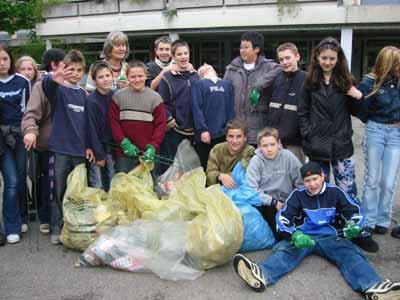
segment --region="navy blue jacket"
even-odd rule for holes
[[[400,122],[400,87],[398,78],[386,81],[374,95],[367,97],[373,90],[375,79],[369,75],[365,75],[358,87],[362,93],[364,97],[362,101],[363,107],[362,112],[357,116],[364,122],[371,120],[377,123],[386,124],[390,124]]]
[[[193,83],[192,88],[192,101],[193,115],[195,127],[195,140],[199,142],[201,133],[209,131],[212,139],[220,137],[225,135],[225,128],[228,121],[234,118],[235,114],[234,107],[234,100],[233,87],[231,81],[218,79],[216,83],[210,79],[202,79]]]
[[[167,123],[175,119],[177,126],[175,130],[183,134],[193,134],[194,127],[192,111],[191,88],[193,82],[200,79],[197,72],[174,72],[168,71],[163,76],[158,87],[158,91],[164,102],[167,115]]]
[[[53,109],[52,114],[52,131],[49,138],[48,147],[50,151],[67,155],[85,157],[86,146],[86,116],[85,112],[86,92],[85,90],[78,86],[74,86],[67,83],[63,85],[58,85],[51,77],[51,73],[50,75],[45,76],[42,82],[43,91],[50,102]]]
[[[298,70],[294,72],[282,72],[277,75],[272,88],[272,93],[267,113],[265,125],[279,130],[279,134],[283,145],[296,145],[301,146],[302,140],[297,118],[297,107],[300,97],[306,74],[303,70]]]
[[[87,97],[86,106],[86,111],[88,120],[87,135],[87,141],[88,147],[92,149],[94,153],[96,160],[102,160],[106,159],[107,150],[108,146],[112,141],[112,136],[111,129],[110,125],[108,121],[108,113],[110,104],[112,100],[113,93],[112,91],[106,95],[103,95],[96,90]]]
[[[2,125],[20,126],[23,114],[28,100],[30,96],[30,83],[28,79],[22,75],[17,73],[11,75],[4,80],[0,80],[0,121]]]
[[[346,221],[351,219],[358,225],[363,225],[364,219],[359,204],[342,190],[335,185],[325,183],[320,193],[315,196],[311,195],[305,188],[299,188],[293,191],[288,198],[283,209],[278,212],[276,216],[277,228],[278,232],[285,238],[290,238],[295,230],[301,230],[303,233],[311,235],[323,235],[325,236],[338,235],[337,229],[342,229]]]

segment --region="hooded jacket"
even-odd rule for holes
[[[50,102],[45,95],[43,89],[41,79],[33,85],[32,93],[30,97],[24,114],[22,119],[21,126],[22,135],[24,136],[29,133],[32,133],[36,135],[38,139],[37,142],[37,147],[39,150],[46,151],[48,147],[48,141],[51,131],[52,127],[51,112],[51,106]]]
[[[255,154],[250,161],[246,173],[246,179],[247,185],[256,189],[264,206],[265,205],[273,205],[273,199],[285,201],[291,192],[297,187],[302,186],[302,180],[300,172],[301,164],[297,157],[289,151],[285,149],[280,149],[274,160],[267,159],[262,153],[260,149],[256,149]]]
[[[255,67],[251,70],[245,70],[241,57],[237,57],[227,66],[224,79],[232,81],[234,87],[235,107],[236,116],[242,119],[246,120],[249,128],[248,133],[248,143],[253,144],[257,144],[257,132],[265,126],[266,113],[268,109],[268,104],[271,93],[271,87],[278,74],[282,72],[281,66],[273,61],[261,55],[256,59]],[[251,104],[249,98],[250,93],[253,88],[255,88],[262,91],[259,104],[254,108]]]

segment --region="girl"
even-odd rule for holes
[[[129,44],[128,37],[122,32],[118,31],[114,31],[109,33],[104,43],[103,48],[103,53],[99,56],[110,65],[112,70],[113,78],[113,84],[112,88],[114,91],[118,89],[124,88],[129,86],[129,82],[125,79],[127,65],[126,60],[129,55]],[[89,92],[93,92],[96,88],[96,84],[91,76],[91,72],[89,70],[89,75],[86,86],[86,90]]]
[[[23,75],[27,78],[28,78],[31,84],[31,87],[39,78],[39,74],[36,61],[31,57],[29,56],[22,56],[17,60],[15,64],[17,72]]]
[[[364,95],[362,121],[366,122],[365,130],[364,149],[365,165],[362,203],[371,231],[380,234],[387,234],[391,219],[393,201],[400,165],[400,90],[399,86],[400,70],[400,49],[388,45],[380,51],[377,57],[372,72],[364,76],[359,88]],[[396,231],[400,235],[400,229],[394,229],[392,235],[396,237]]]
[[[21,121],[23,113],[30,95],[30,83],[25,77],[15,73],[15,63],[10,51],[5,45],[0,44],[0,128],[6,144],[3,155],[0,158],[0,169],[4,178],[3,219],[4,217],[5,232],[8,244],[16,243],[20,241],[20,233],[27,231],[26,181],[26,153],[20,129]]]
[[[328,38],[321,41],[314,50],[305,83],[302,95],[299,102],[298,111],[299,126],[303,140],[304,151],[311,161],[319,162],[324,172],[325,180],[329,181],[330,169],[332,165],[335,183],[346,192],[355,197],[357,193],[355,178],[355,167],[352,158],[353,152],[351,114],[357,111],[362,95],[353,85],[353,80],[348,68],[347,60],[339,43],[334,38]]]

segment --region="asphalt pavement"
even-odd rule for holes
[[[320,300],[348,300],[363,299],[361,295],[352,291],[334,265],[316,256],[309,257],[295,270],[261,294],[253,292],[238,278],[229,264],[208,271],[195,281],[180,281],[176,282],[163,280],[150,273],[131,273],[104,268],[78,268],[74,266],[79,253],[65,249],[64,247],[51,245],[47,237],[38,233],[38,224],[31,224],[29,233],[25,234],[21,243],[0,248],[0,300],[137,300],[207,300],[222,299],[237,300],[241,299]],[[382,277],[400,281],[400,241],[387,235],[374,237],[381,247],[377,254],[366,254],[368,259]],[[354,140],[356,151],[357,182],[361,193],[363,168],[361,147],[362,139],[362,125],[355,120],[355,133]],[[269,254],[270,249],[249,254],[254,260],[261,260]],[[400,221],[399,193],[396,197],[394,219]]]

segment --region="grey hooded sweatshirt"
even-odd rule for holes
[[[249,163],[246,173],[246,181],[249,186],[255,188],[259,193],[261,201],[264,205],[269,205],[273,204],[273,199],[285,201],[292,191],[296,188],[302,185],[302,180],[300,172],[301,164],[297,157],[289,151],[285,149],[281,149],[273,161],[264,157],[260,149],[256,149],[255,154]]]
[[[269,106],[269,102],[272,91],[272,85],[275,79],[282,71],[281,66],[273,61],[260,55],[255,63],[255,67],[251,70],[246,70],[244,67],[243,62],[240,56],[235,58],[227,67],[225,72],[224,79],[232,81],[234,89],[235,104],[234,104],[236,116],[247,121],[248,129],[247,142],[254,145],[257,144],[257,132],[261,129],[265,127],[265,123],[266,113]],[[250,92],[254,88],[262,92],[259,103],[255,108],[251,104],[249,98]]]

